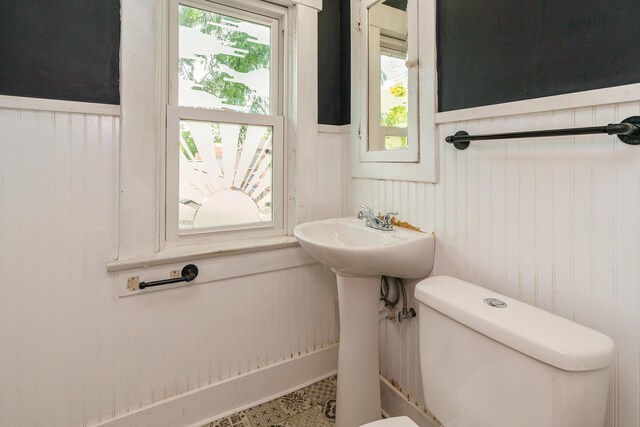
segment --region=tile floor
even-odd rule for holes
[[[246,410],[242,411],[208,424],[202,427],[333,427],[335,422],[336,394],[336,377],[332,376],[286,395],[280,398]]]

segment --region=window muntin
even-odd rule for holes
[[[173,2],[170,18],[169,94],[167,116],[166,241],[178,240],[180,235],[259,229],[268,234],[282,234],[284,229],[284,119],[280,112],[283,62],[281,45],[283,34],[281,30],[285,10],[274,12],[273,16],[203,1],[185,0]]]

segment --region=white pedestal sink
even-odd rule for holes
[[[381,408],[379,383],[378,326],[380,283],[380,275],[407,278],[424,278],[431,272],[433,265],[435,242],[433,235],[399,228],[389,231],[381,231],[366,227],[364,221],[353,218],[340,218],[299,224],[294,230],[294,235],[306,251],[320,262],[330,267],[337,274],[340,326],[340,338],[338,367],[337,412],[336,427],[355,427],[381,418]]]

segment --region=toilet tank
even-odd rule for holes
[[[614,342],[605,335],[540,309],[452,277],[440,276],[427,279],[418,284],[415,291],[419,304],[420,351],[422,375],[426,407],[447,427],[603,427],[614,351]]]

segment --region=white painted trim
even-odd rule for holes
[[[118,258],[128,258],[154,254],[159,249],[160,211],[160,166],[164,158],[163,138],[165,125],[164,112],[166,107],[164,86],[165,38],[167,3],[160,0],[121,0],[121,81],[121,104],[122,108],[119,162]]]
[[[290,79],[285,74],[288,57],[286,28],[288,8],[261,1],[233,0],[224,5],[203,0],[171,0],[169,10],[169,64],[179,62],[179,43],[178,6],[182,4],[214,13],[218,13],[266,26],[271,28],[271,44],[269,114],[258,114],[235,111],[180,106],[178,96],[179,76],[178,67],[169,67],[168,78],[170,91],[166,111],[165,150],[165,162],[159,166],[164,179],[159,183],[164,189],[159,196],[164,202],[159,208],[161,216],[160,245],[162,251],[168,248],[254,238],[258,239],[269,236],[281,236],[286,234],[287,189],[284,183],[285,173],[286,144],[284,131],[285,107],[281,105],[285,86]],[[271,189],[272,217],[270,221],[252,223],[180,229],[179,224],[179,206],[180,161],[179,146],[180,125],[181,120],[229,123],[270,127],[273,131],[271,139]]]
[[[163,264],[143,266],[116,273],[117,293],[118,297],[126,297],[146,294],[158,291],[208,284],[218,281],[236,278],[316,264],[316,260],[300,247],[283,247],[276,250],[241,253],[226,257],[220,257],[202,258],[194,257]],[[153,287],[142,290],[130,290],[127,286],[129,277],[138,277],[140,282],[165,279],[171,277],[171,271],[179,272],[188,263],[194,263],[198,266],[199,272],[198,277],[191,282]]]
[[[288,58],[290,85],[285,86],[288,109],[286,134],[289,148],[286,170],[289,200],[293,201],[287,223],[288,234],[292,234],[295,225],[317,219],[319,208],[317,194],[309,190],[317,188],[318,172],[317,156],[318,134],[318,111],[317,68],[318,13],[316,9],[300,5],[292,8],[288,31],[289,35],[289,53]]]
[[[434,416],[428,412],[418,407],[415,403],[411,401],[385,378],[380,374],[380,382],[382,409],[383,414],[387,417],[391,417],[406,416],[413,420],[419,427],[440,427],[442,426]]]
[[[336,125],[318,124],[318,131],[319,133],[342,134],[346,134],[351,132],[351,124],[341,125]]]
[[[640,84],[627,85],[572,93],[499,104],[437,113],[435,119],[437,124],[471,120],[509,116],[561,110],[637,101],[640,100]]]
[[[127,427],[134,426],[173,427],[197,427],[237,412],[274,399],[331,375],[335,374],[337,367],[337,343],[326,348],[285,361],[214,384],[197,390],[156,403],[105,422],[95,424],[94,427]]]
[[[51,99],[23,97],[14,96],[0,95],[0,108],[8,108],[26,110],[48,111],[59,112],[116,116],[120,116],[120,105],[103,104]]]
[[[121,124],[121,146],[119,159],[120,179],[120,192],[118,226],[118,259],[154,259],[163,247],[165,240],[164,181],[165,148],[159,141],[164,141],[166,94],[166,38],[167,2],[163,0],[122,0],[121,75],[122,119]],[[305,189],[315,187],[317,167],[314,153],[317,148],[317,15],[322,0],[306,0],[302,2],[283,0],[273,2],[288,6],[285,26],[286,44],[281,51],[288,53],[284,66],[290,75],[284,83],[285,146],[286,162],[284,169],[284,180],[288,190],[284,234],[291,234],[296,223],[313,220],[317,214],[315,195]]]
[[[107,271],[110,272],[120,271],[159,265],[163,265],[178,262],[200,259],[274,250],[284,248],[295,247],[299,246],[297,241],[294,237],[288,236],[276,236],[258,239],[244,240],[236,240],[225,242],[218,242],[214,244],[191,245],[179,247],[172,247],[161,251],[153,255],[112,260],[107,261]],[[275,252],[267,252],[262,256],[268,256]],[[246,274],[252,274],[257,273],[260,271],[255,271]],[[231,258],[226,261],[231,263]]]

